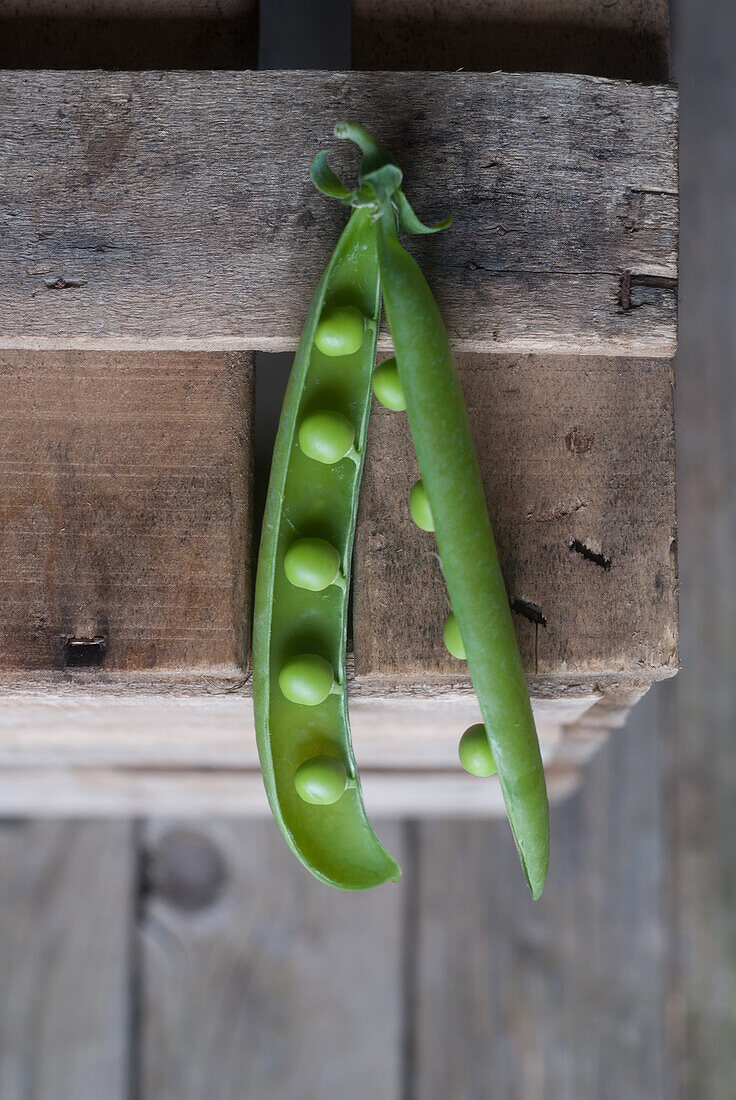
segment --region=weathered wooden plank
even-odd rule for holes
[[[148,893],[139,928],[143,973],[140,1100],[199,1100],[215,1091],[219,1100],[277,1097],[281,1100],[311,1100],[344,1096],[356,1100],[401,1100],[402,894],[396,887],[383,887],[366,895],[339,894],[314,881],[293,857],[274,825],[231,824],[215,821],[196,830],[177,822],[151,824],[147,831]],[[388,826],[382,832],[393,853],[402,857],[401,831]]]
[[[197,73],[5,73],[0,81],[0,157],[5,168],[0,193],[0,275],[4,288],[0,317],[2,347],[255,348],[270,350],[295,346],[305,309],[345,214],[315,193],[306,175],[311,152],[323,147],[337,117],[358,117],[401,153],[413,201],[428,218],[453,208],[454,229],[413,245],[435,288],[457,349],[670,355],[674,347],[677,267],[676,94],[669,88],[547,74]],[[354,165],[354,154],[341,148],[334,163]]]
[[[85,355],[74,351],[52,355],[0,352],[0,480],[0,556],[4,565],[0,586],[0,664],[4,671],[89,665],[120,673],[146,669],[207,670],[242,676],[249,645],[251,471],[252,467],[252,357],[246,354]]]
[[[174,767],[164,766],[41,766],[37,764],[4,769],[0,778],[0,811],[5,815],[44,817],[70,816],[75,818],[136,817],[165,814],[200,819],[216,815],[240,818],[270,818],[260,769]],[[500,788],[496,780],[481,782],[463,773],[456,761],[449,767],[398,766],[389,758],[379,766],[360,769],[365,803],[370,818],[493,818],[506,815]],[[566,798],[579,783],[582,754],[574,753],[571,760],[553,761],[547,768],[548,794],[552,802]]]
[[[722,136],[733,123],[736,94],[736,69],[725,60],[724,44],[736,36],[736,8],[726,0],[712,5],[705,21],[699,5],[681,0],[675,5],[676,71],[687,90],[682,147],[683,208],[687,220],[682,249],[687,278],[683,292],[684,314],[678,376],[678,468],[682,578],[683,674],[673,685],[661,735],[667,751],[670,838],[672,858],[671,1049],[682,1096],[725,1099],[733,1094],[736,1077],[736,698],[736,576],[733,563],[736,540],[736,391],[733,307],[736,284],[731,236],[722,227],[733,218],[733,196],[736,185],[736,146]]]
[[[556,1100],[561,1097],[594,1097],[598,1100],[668,1100],[672,1095],[666,1046],[668,916],[665,901],[665,808],[659,688],[654,689],[649,701],[638,708],[636,727],[615,736],[588,769],[581,790],[553,811],[551,873],[541,902],[532,903],[514,867],[515,854],[506,823],[423,823],[415,838],[417,855],[414,1005],[410,1045],[414,1096],[434,1100],[451,1096],[460,1100]]]
[[[671,369],[660,361],[470,356],[459,363],[499,553],[533,694],[545,683],[587,682],[589,691],[611,674],[647,682],[674,674],[677,668],[677,571],[675,533],[674,437]],[[419,474],[405,418],[375,405],[370,429],[355,558],[354,650],[358,681],[391,685],[411,680],[435,685],[465,681],[464,665],[448,655],[442,643],[442,625],[449,608],[433,535],[420,531],[409,519],[407,493]]]
[[[4,1100],[123,1100],[128,1097],[129,949],[133,911],[132,879],[133,851],[130,824],[50,822],[7,822],[0,829],[0,1092]]]
[[[238,691],[209,695],[172,695],[159,686],[159,694],[109,694],[95,685],[54,694],[26,691],[4,695],[0,714],[0,815],[23,814],[127,815],[157,813],[200,815],[211,813],[257,816],[269,815],[257,758],[251,697]],[[469,692],[379,697],[360,694],[351,698],[353,738],[370,814],[381,816],[408,815],[491,816],[505,812],[496,780],[482,784],[461,772],[456,755],[459,732],[480,718],[475,698]],[[569,739],[566,729],[594,706],[598,696],[575,696],[535,700],[535,711],[552,799],[569,794],[590,739],[576,729]]]
[[[39,695],[31,691],[4,696],[0,716],[0,768],[74,766],[227,769],[255,768],[258,764],[251,697],[232,692],[220,695],[173,696],[163,691],[157,696],[122,696],[79,689],[76,693]],[[476,701],[470,694],[448,694],[439,698],[410,696],[381,698],[351,695],[351,720],[355,747],[361,765],[378,768],[392,764],[400,768],[455,768],[457,764],[457,726],[481,720]],[[560,726],[580,720],[597,701],[596,695],[535,702],[535,712],[547,756],[551,759],[557,751]]]

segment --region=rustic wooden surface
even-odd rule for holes
[[[0,716],[0,765],[8,767],[49,765],[82,766],[85,762],[99,766],[203,766],[203,746],[207,746],[210,766],[246,768],[257,760],[251,700],[236,693],[178,695],[160,690],[149,696],[112,694],[92,687],[61,693],[22,691],[4,694]],[[376,767],[384,757],[407,766],[415,749],[405,733],[415,711],[422,717],[413,719],[426,752],[425,767],[441,767],[455,761],[455,736],[447,730],[447,714],[456,714],[458,722],[478,720],[477,702],[470,692],[448,692],[437,699],[432,693],[391,695],[359,694],[351,698],[351,721],[362,760]],[[578,721],[598,704],[600,696],[593,695],[534,700],[536,720],[552,741],[555,728]]]
[[[601,3],[594,0],[353,0],[352,66],[357,69],[435,70],[534,71],[590,73],[620,79],[665,83],[668,78],[668,0],[615,0]]]
[[[530,904],[515,873],[513,851],[502,828],[490,832],[473,825],[428,823],[418,826],[415,909],[417,913],[414,1012],[411,1039],[413,1078],[411,1097],[434,1100],[441,1098],[539,1100],[672,1100],[668,1052],[667,1001],[674,994],[668,967],[668,940],[671,930],[666,891],[667,844],[663,744],[652,732],[663,716],[657,689],[633,714],[637,725],[606,746],[592,764],[580,789],[552,813],[553,842],[550,881],[540,904]]]
[[[327,906],[320,885],[304,874],[293,875],[292,858],[273,822],[258,824],[246,838],[241,826],[216,823],[194,832],[164,823],[148,826],[144,837],[149,894],[141,911],[137,932],[142,974],[141,999],[140,1097],[152,1100],[200,1100],[208,1096],[314,1100],[349,1096],[353,1100],[401,1100],[403,894],[391,885],[365,895],[334,894]],[[401,829],[395,826],[382,830],[382,838],[397,856],[402,856]],[[345,998],[346,983],[355,995]],[[356,951],[356,929],[362,946]]]
[[[549,891],[536,907],[524,896],[504,823],[403,825],[400,840],[385,834],[404,864],[404,884],[368,899],[349,898],[352,958],[339,969],[333,964],[336,894],[316,891],[308,902],[308,939],[292,949],[287,917],[307,892],[300,867],[279,855],[278,838],[268,824],[208,825],[205,840],[221,849],[240,903],[227,907],[229,929],[213,907],[199,909],[185,926],[181,898],[204,897],[218,877],[188,870],[178,890],[147,869],[161,826],[138,849],[136,930],[152,944],[148,926],[162,911],[173,931],[161,951],[170,968],[164,981],[152,946],[144,969],[138,950],[130,999],[121,994],[111,1019],[68,1030],[54,1063],[53,1088],[2,1082],[1,1100],[89,1099],[170,1095],[186,1071],[172,1064],[171,1052],[199,1051],[204,1028],[220,1055],[205,1054],[223,1072],[206,1086],[220,1100],[244,1100],[243,1082],[228,1076],[230,1060],[243,1067],[248,1047],[259,1083],[264,1063],[282,1075],[290,1050],[299,1051],[302,1077],[281,1076],[281,1100],[334,1100],[345,1095],[345,1068],[353,1063],[385,1086],[385,1061],[396,1075],[386,1100],[446,1100],[448,1079],[460,1100],[732,1100],[736,1066],[734,1006],[736,1002],[736,782],[734,642],[736,607],[732,549],[736,536],[732,311],[736,282],[727,227],[736,187],[736,148],[725,136],[733,130],[736,75],[730,44],[736,39],[736,9],[726,0],[704,7],[693,0],[675,0],[676,68],[682,87],[683,284],[677,406],[683,671],[675,680],[655,687],[589,767],[584,788],[552,816],[555,842]],[[116,921],[91,917],[92,902],[132,873],[106,854],[92,859],[91,840],[101,825],[73,826],[85,848],[86,873],[73,879],[78,902],[65,920],[54,903],[65,873],[56,859],[34,881],[34,850],[67,850],[66,825],[3,826],[0,895],[4,966],[13,965],[14,979],[0,984],[2,1064],[17,1051],[26,1067],[41,1057],[37,1031],[14,1024],[19,1003],[49,1004],[48,967],[42,971],[6,947],[56,929],[55,973],[73,974],[61,992],[68,1012],[81,972],[70,930],[95,924],[98,958],[125,957]],[[311,1047],[357,1020],[348,1049],[328,1049],[338,1087],[325,1080],[326,1067],[308,1060]],[[145,1022],[155,1010],[166,1043],[142,1089],[141,1053],[152,1049]],[[402,1019],[400,1059],[384,1044],[383,1016]],[[91,1074],[86,1094],[71,1066],[106,1064],[105,1082]],[[121,1089],[113,1051],[125,1042],[130,1053],[127,1088]],[[370,985],[369,1011],[357,1018],[362,975]],[[239,961],[221,982],[224,935],[228,957]],[[243,1006],[253,1034],[226,1010]],[[322,1001],[313,989],[314,975],[330,980]],[[32,844],[31,836],[56,829],[60,837]],[[305,953],[320,961],[320,970],[305,970]],[[116,997],[114,979],[104,985],[108,999]],[[400,986],[384,957],[401,969]],[[292,997],[309,1010],[295,1015]]]
[[[63,669],[86,657],[78,643],[86,640],[98,648],[86,656],[109,672],[154,669],[210,670],[242,677],[249,652],[253,357],[242,353],[210,354],[162,353],[158,355],[0,352],[0,537],[2,629],[0,636],[0,665],[3,670]]]
[[[128,1028],[131,925],[136,888],[133,826],[98,822],[91,826],[68,822],[5,822],[0,831],[0,1094],[4,1100],[126,1100],[130,1054]]]
[[[219,673],[226,691],[244,681],[249,595],[250,472],[253,438],[251,359],[243,355],[35,353],[0,352],[1,437],[0,466],[6,488],[0,509],[0,551],[7,565],[2,591],[5,619],[0,650],[6,692],[12,670],[64,670],[56,685],[90,686],[88,675],[72,677],[70,639],[103,639],[104,655],[94,683],[116,684],[116,674],[168,669],[178,678],[191,675],[191,691],[215,691],[196,674]],[[502,357],[487,361],[470,355],[460,363],[494,526],[533,695],[596,692],[607,678],[649,682],[676,670],[676,573],[671,373],[662,361]],[[446,654],[440,638],[447,602],[432,539],[409,522],[406,496],[418,472],[404,417],[391,414],[375,403],[356,545],[354,641],[358,687],[467,684],[463,667]],[[126,675],[131,690],[143,691],[140,680]],[[416,595],[409,603],[399,596],[410,589]]]
[[[222,818],[267,819],[271,817],[259,769],[219,768],[215,765],[179,768],[170,765],[137,767],[127,764],[105,767],[86,761],[82,767],[35,765],[31,768],[18,766],[3,774],[2,811],[4,816],[96,818],[103,817],[141,817],[152,813],[201,820],[215,814]],[[447,733],[453,736],[453,764],[433,767],[422,762],[422,748],[415,749],[412,761],[403,768],[388,756],[379,766],[360,767],[366,812],[374,819],[423,818],[491,819],[505,816],[503,799],[496,779],[483,783],[465,776],[456,761],[457,742],[464,725],[453,717]],[[549,800],[553,803],[565,799],[580,784],[580,763],[590,755],[573,742],[570,760],[564,750],[545,767]],[[566,751],[567,741],[558,728],[556,742]],[[595,749],[601,742],[600,730],[591,743]]]
[[[65,813],[77,816],[130,815],[151,812],[196,816],[211,814],[269,817],[256,750],[251,699],[236,692],[190,695],[166,693],[159,682],[155,695],[114,695],[89,685],[60,693],[23,691],[4,695],[0,716],[0,816],[27,814],[54,816]],[[485,817],[505,812],[497,780],[480,782],[462,772],[457,763],[458,733],[481,718],[475,698],[466,691],[437,698],[408,693],[394,696],[359,695],[350,701],[353,741],[361,771],[366,802],[371,814],[384,817],[399,814]],[[589,746],[599,743],[600,730],[568,737],[566,728],[597,710],[598,695],[536,700],[534,707],[551,798],[565,797],[574,786]]]
[[[10,73],[0,77],[0,157],[4,165],[0,214],[0,347],[293,349],[311,295],[345,217],[339,205],[317,194],[306,175],[310,152],[327,146],[337,116],[358,117],[390,146],[402,149],[408,192],[424,217],[442,217],[452,195],[453,230],[413,244],[435,289],[457,351],[531,351],[668,356],[675,346],[677,266],[676,96],[672,88],[611,82],[591,77],[537,74],[214,73]],[[341,143],[333,161],[355,169],[355,154]],[[434,186],[436,149],[442,149],[442,193]],[[309,112],[293,109],[307,99]]]
[[[663,695],[667,705],[657,731],[666,756],[671,929],[668,958],[675,985],[671,1001],[673,1066],[682,1097],[730,1098],[736,1078],[736,822],[736,634],[736,589],[733,548],[736,543],[736,386],[733,311],[736,283],[731,235],[723,233],[724,219],[731,219],[736,181],[736,145],[723,137],[733,126],[736,100],[736,66],[723,43],[736,40],[736,7],[722,0],[711,6],[707,20],[694,0],[680,0],[675,9],[676,59],[685,107],[682,134],[683,269],[688,273],[682,292],[682,319],[677,401],[683,644],[683,676]]]
[[[545,685],[573,683],[594,692],[604,678],[646,682],[671,675],[677,668],[677,589],[672,372],[663,361],[471,356],[460,360],[461,375],[501,562],[532,692],[541,693]],[[354,649],[357,675],[360,680],[449,682],[465,679],[465,666],[445,652],[441,630],[449,608],[434,539],[410,522],[408,491],[419,475],[405,416],[388,412],[374,401],[355,553]]]

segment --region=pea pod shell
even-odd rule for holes
[[[544,771],[526,681],[491,528],[478,463],[458,374],[438,306],[418,265],[400,243],[388,211],[376,223],[384,305],[406,401],[409,426],[434,519],[437,543],[451,605],[461,628],[470,673],[496,763],[507,811],[527,881],[534,899],[542,893],[549,859],[549,814]]]
[[[380,287],[374,234],[365,212],[355,211],[351,217],[313,297],[286,392],[274,452],[263,525],[255,591],[253,647],[253,687],[257,740],[265,786],[274,817],[295,854],[316,877],[335,887],[357,891],[400,878],[400,869],[376,837],[365,814],[350,738],[345,681],[345,655],[348,595],[346,584],[317,593],[292,586],[284,568],[285,553],[295,538],[318,534],[339,547],[346,581],[349,575],[368,412],[380,305]],[[321,408],[327,394],[342,402],[341,411],[354,421],[361,450],[359,465],[348,459],[334,467],[306,457],[295,443],[300,419],[319,401]],[[311,652],[316,645],[333,666],[341,690],[316,706],[301,707],[286,699],[278,688],[278,675],[295,637],[310,639],[297,652]],[[328,358],[315,348],[314,337],[324,303],[329,298],[358,298],[372,325],[361,350],[346,359]],[[332,805],[311,805],[300,798],[294,780],[298,767],[306,760],[323,754],[341,759],[348,777],[346,792]]]

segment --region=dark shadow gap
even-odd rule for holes
[[[455,20],[439,18],[432,21],[373,18],[360,11],[353,15],[352,44],[353,64],[356,69],[404,71],[482,71],[579,73],[642,82],[666,82],[668,78],[668,53],[666,36],[648,30],[644,24],[624,30],[606,24],[604,20],[589,24],[561,20],[511,19],[473,18]]]
[[[64,668],[99,668],[103,666],[107,645],[106,639],[101,636],[91,638],[81,638],[73,637],[64,639]]]
[[[94,17],[82,15],[71,17],[52,15],[0,17],[0,69],[95,69],[131,71],[153,69],[251,69],[258,65],[258,6],[245,0],[243,14],[229,17]]]

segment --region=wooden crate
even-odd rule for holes
[[[69,72],[70,65],[89,64],[89,37],[66,37],[60,70],[0,73],[0,275],[0,384],[3,388],[3,630],[0,639],[0,810],[6,812],[262,812],[265,808],[255,752],[248,660],[252,552],[253,350],[293,350],[307,304],[344,216],[311,189],[305,168],[340,114],[356,116],[401,151],[412,201],[429,219],[453,208],[453,232],[412,244],[438,294],[458,356],[554,797],[574,789],[582,763],[651,683],[677,670],[677,587],[671,361],[676,339],[677,222],[676,95],[666,81],[666,6],[631,2],[601,12],[571,1],[556,8],[557,42],[534,5],[476,6],[444,39],[415,3],[416,68],[507,68],[524,39],[523,67],[563,68],[656,82],[645,86],[593,76],[540,73],[370,72],[404,68],[399,5],[353,4],[355,72]],[[461,774],[455,762],[457,736],[478,715],[469,683],[440,643],[445,599],[431,540],[408,523],[405,501],[417,469],[404,419],[375,408],[356,546],[351,694],[355,745],[372,813],[493,813],[501,809],[499,789]],[[38,67],[28,41],[15,34],[15,56]],[[180,56],[196,63],[195,34]],[[203,2],[198,18],[216,20],[215,9]],[[571,26],[579,64],[569,64]],[[336,148],[335,163],[355,161]],[[647,7],[647,34],[636,34]]]

